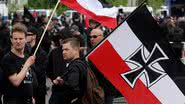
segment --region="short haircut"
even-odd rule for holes
[[[80,43],[79,39],[75,38],[68,38],[62,41],[63,44],[70,43],[70,45],[74,48],[80,48]]]
[[[12,34],[15,32],[21,32],[25,33],[25,35],[26,37],[27,29],[25,25],[20,23],[15,23],[17,24],[13,25],[12,32],[11,36],[12,38]]]

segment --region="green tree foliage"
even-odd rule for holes
[[[28,5],[30,8],[41,9],[39,8],[47,9],[48,7],[48,2],[49,4],[48,0],[28,0]]]
[[[148,4],[152,7],[153,7],[154,10],[159,9],[164,2],[164,0],[148,0]]]
[[[53,9],[57,2],[57,0],[28,0],[28,5],[26,5],[30,8],[39,9]],[[126,0],[101,0],[102,2],[106,2],[111,4],[115,6],[119,6],[120,5],[126,6],[128,1]],[[69,9],[69,8],[63,5],[59,5],[57,9],[57,14],[59,15],[65,11],[65,10]]]
[[[119,5],[126,6],[128,2],[128,1],[129,0],[106,0],[107,2],[115,6],[121,6]]]
[[[38,9],[40,8],[45,9],[53,9],[57,1],[58,0],[28,0],[28,7]],[[146,0],[147,4],[152,7],[153,7],[154,10],[158,9],[165,1],[166,0]],[[111,4],[115,6],[117,6],[121,5],[126,6],[128,2],[128,0],[101,0],[99,1],[105,2]],[[69,9],[69,8],[63,5],[59,5],[57,9],[57,14],[60,15],[64,11],[68,9]],[[138,5],[142,3],[144,0],[137,0],[137,3]]]
[[[161,4],[162,6],[165,1],[166,0],[146,0],[147,4],[152,7],[153,7],[154,10],[159,9],[161,6]],[[140,4],[145,0],[138,0],[137,4],[139,5]]]
[[[19,9],[17,5],[13,4],[8,4],[9,13],[10,12],[17,12],[15,11]]]
[[[55,6],[58,0],[28,0],[28,6],[29,8],[40,9],[53,9]],[[59,15],[62,13],[64,12],[62,11],[68,10],[66,9],[70,9],[69,8],[63,5],[60,5],[59,3],[59,5],[56,12],[57,12],[58,16]]]

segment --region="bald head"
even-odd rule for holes
[[[103,35],[103,31],[99,29],[93,29],[91,32],[91,34]]]
[[[92,46],[94,47],[96,45],[104,38],[103,31],[99,29],[93,29],[90,34],[90,41]]]

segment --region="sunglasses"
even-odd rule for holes
[[[35,34],[32,33],[27,33],[27,36],[31,36]]]
[[[93,36],[89,36],[89,38],[97,38],[98,36],[102,36],[100,35],[91,35]]]

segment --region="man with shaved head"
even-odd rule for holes
[[[95,66],[91,63],[90,64],[90,65],[93,71],[98,79],[100,86],[104,89],[105,97],[104,102],[105,100],[104,104],[112,104],[113,102],[113,100],[115,93],[116,90],[115,89],[112,85],[103,75],[104,74],[101,74]],[[90,37],[90,41],[92,46],[92,48],[96,46],[99,42],[103,40],[104,36],[103,31],[101,29],[97,28],[95,29],[94,29],[90,32],[90,36],[88,37]]]
[[[90,33],[90,40],[92,47],[96,46],[104,37],[103,31],[99,29],[93,29]]]

